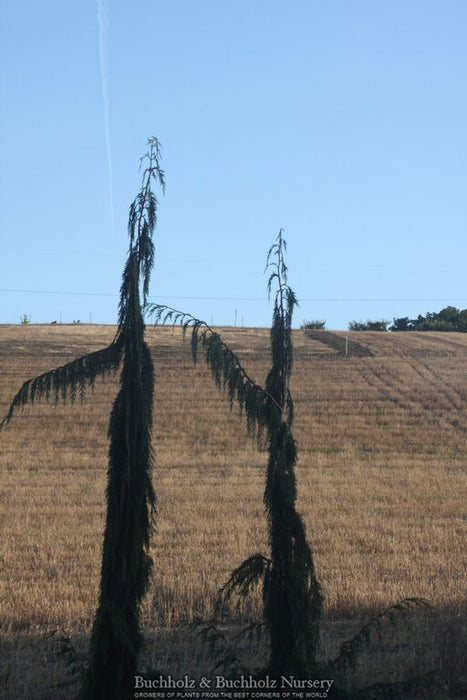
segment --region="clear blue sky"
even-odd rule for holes
[[[175,306],[216,324],[256,325],[269,325],[271,314],[263,272],[266,252],[282,227],[288,242],[289,281],[300,301],[294,325],[306,319],[326,319],[328,328],[344,329],[349,321],[414,316],[451,305],[467,307],[467,1],[459,0],[167,0],[0,0],[0,323],[17,323],[26,312],[36,324],[54,320],[111,323],[116,319],[121,274],[126,255],[128,208],[140,186],[139,160],[151,135],[162,141],[167,190],[159,199],[159,222],[156,234],[156,263],[151,282],[151,299]]]

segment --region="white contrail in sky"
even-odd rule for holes
[[[114,232],[114,215],[113,194],[112,171],[112,158],[110,138],[109,119],[109,107],[108,86],[106,60],[105,51],[106,27],[105,0],[97,0],[97,19],[99,27],[99,46],[100,68],[104,109],[104,122],[108,167],[108,173],[112,235]]]

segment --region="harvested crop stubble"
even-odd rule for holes
[[[374,357],[347,357],[294,330],[295,363],[291,386],[295,402],[295,433],[298,446],[298,510],[303,514],[325,598],[325,649],[335,649],[341,638],[367,615],[407,596],[425,597],[438,607],[445,622],[465,614],[465,469],[467,458],[467,334],[405,333],[358,333],[358,342],[370,349]],[[82,404],[53,407],[53,403],[23,409],[0,435],[2,466],[0,477],[3,534],[0,544],[0,621],[6,658],[10,655],[10,689],[24,673],[26,649],[42,649],[40,635],[60,625],[81,640],[89,633],[98,594],[101,537],[104,523],[108,415],[119,382],[111,378]],[[179,623],[211,614],[215,596],[234,564],[267,547],[262,498],[266,460],[246,434],[243,420],[228,411],[228,402],[218,395],[203,364],[193,368],[188,341],[183,343],[180,328],[148,328],[147,339],[153,353],[156,376],[154,443],[156,462],[154,482],[158,498],[158,519],[152,546],[155,569],[150,593],[143,604],[144,629],[172,628]],[[0,412],[3,417],[17,388],[28,378],[108,343],[115,333],[113,326],[0,326]],[[267,329],[221,329],[252,377],[263,383],[268,366],[269,338]],[[190,657],[186,633],[172,659]],[[37,671],[39,688],[50,680],[50,664]],[[253,600],[243,614],[250,617],[260,611],[260,600]]]

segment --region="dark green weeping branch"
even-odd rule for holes
[[[74,403],[78,397],[83,402],[87,387],[93,388],[97,377],[105,377],[116,371],[121,361],[123,350],[123,336],[119,331],[114,340],[108,347],[78,358],[62,366],[47,372],[25,382],[12,400],[7,414],[0,424],[0,429],[9,423],[19,408],[38,402],[43,398],[47,401],[54,400],[55,404],[69,400]]]
[[[399,620],[405,621],[409,615],[416,610],[423,609],[433,612],[433,606],[425,599],[418,597],[404,599],[386,609],[367,622],[357,633],[354,637],[344,642],[341,646],[338,655],[332,662],[332,667],[342,674],[354,668],[357,661],[362,652],[370,648],[372,644],[373,639],[381,640],[386,627],[395,627]]]
[[[171,323],[181,325],[184,333],[191,327],[191,348],[193,363],[197,363],[200,351],[204,353],[204,357],[216,386],[226,394],[231,410],[236,402],[241,413],[246,415],[248,431],[250,435],[255,435],[261,445],[265,427],[265,407],[268,400],[274,403],[274,399],[249,376],[238,357],[222,339],[219,333],[215,331],[206,323],[189,314],[163,305],[149,304],[146,308],[147,314],[153,318],[156,323]]]
[[[228,580],[221,589],[217,597],[215,609],[215,617],[221,617],[227,604],[234,596],[237,597],[236,610],[238,613],[242,600],[249,595],[251,590],[255,585],[269,577],[273,563],[274,561],[258,553],[249,557],[232,572]]]

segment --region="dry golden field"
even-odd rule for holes
[[[426,597],[436,610],[413,620],[413,630],[381,644],[356,672],[370,680],[407,675],[436,666],[447,696],[465,681],[466,595],[467,334],[441,333],[355,333],[350,336],[372,351],[373,357],[345,356],[298,331],[294,331],[295,360],[292,390],[295,402],[295,434],[298,445],[298,508],[303,515],[325,598],[322,656],[332,656],[339,644],[374,614],[405,597]],[[105,501],[108,416],[117,385],[117,378],[98,382],[83,404],[53,406],[44,403],[21,410],[0,435],[0,492],[2,536],[0,542],[0,698],[73,698],[74,687],[54,687],[69,678],[67,669],[56,655],[56,637],[46,633],[62,629],[80,652],[85,648],[97,600]],[[244,422],[217,392],[203,363],[192,365],[188,340],[183,343],[180,328],[148,327],[147,338],[153,351],[157,381],[153,439],[156,458],[154,481],[158,499],[156,531],[153,540],[154,575],[151,590],[144,603],[142,621],[148,642],[141,665],[174,673],[208,671],[212,664],[192,630],[178,626],[197,617],[209,618],[217,591],[233,568],[255,551],[268,552],[262,499],[266,458],[247,435]],[[110,326],[0,326],[0,416],[4,415],[13,396],[26,379],[109,343],[116,330]],[[263,382],[268,368],[269,338],[267,329],[220,329],[258,384]],[[259,597],[243,610],[243,618],[259,615]]]

